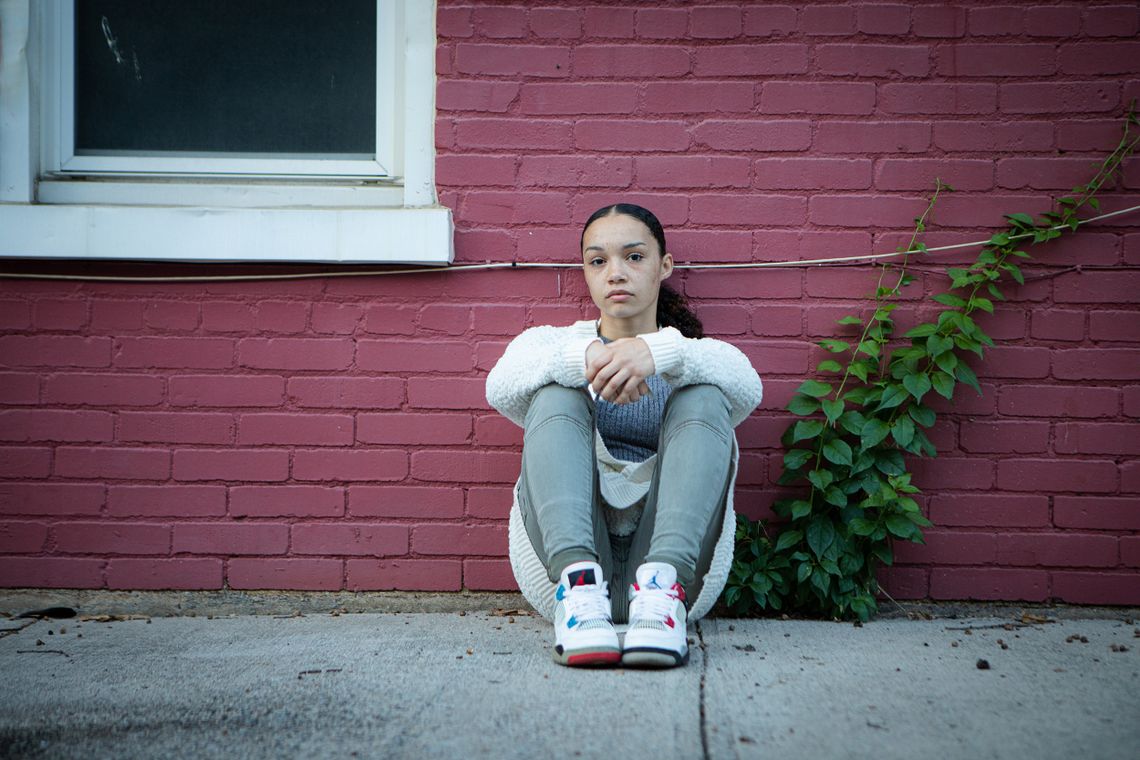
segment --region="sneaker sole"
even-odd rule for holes
[[[623,666],[639,668],[666,668],[679,666],[687,664],[689,657],[689,653],[687,649],[683,655],[673,650],[643,647],[624,650],[621,660]]]
[[[587,649],[567,651],[560,653],[555,649],[552,653],[553,661],[564,666],[579,667],[609,667],[619,664],[622,659],[622,653],[615,649]]]

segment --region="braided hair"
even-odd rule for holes
[[[688,308],[686,300],[682,295],[662,282],[659,290],[656,319],[658,324],[663,327],[674,327],[686,337],[695,338],[703,338],[703,327],[701,322],[693,312]],[[663,227],[655,215],[647,209],[638,205],[625,203],[619,203],[598,209],[589,218],[583,227],[580,248],[584,243],[584,235],[587,228],[596,220],[603,217],[618,214],[626,215],[641,221],[649,230],[658,244],[660,253],[663,257],[667,251]]]

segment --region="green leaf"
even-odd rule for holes
[[[919,325],[905,333],[902,337],[909,338],[917,338],[930,336],[937,332],[938,328],[934,323],[925,323]]]
[[[989,313],[993,313],[994,308],[992,302],[988,299],[976,296],[971,298],[969,304],[970,307],[978,308]]]
[[[1015,226],[1024,227],[1032,227],[1034,224],[1033,220],[1031,216],[1023,213],[1006,214],[1006,218]]]
[[[916,401],[921,401],[923,397],[931,388],[931,380],[924,374],[911,374],[903,377],[902,382],[907,391],[914,397]]]
[[[809,546],[816,557],[822,557],[835,538],[835,531],[834,526],[830,519],[821,517],[812,520],[807,529],[805,535]]]
[[[797,569],[797,581],[800,583],[804,583],[811,574],[812,570],[812,565],[808,562],[802,562]]]
[[[835,506],[844,507],[847,505],[847,495],[840,489],[834,485],[825,490],[823,497],[826,502]]]
[[[817,399],[801,394],[795,394],[786,408],[794,414],[801,416],[806,416],[812,414],[820,409],[820,403]]]
[[[854,534],[864,536],[869,535],[874,531],[876,527],[874,523],[864,518],[855,518],[848,523],[849,530]]]
[[[880,349],[878,343],[872,340],[860,342],[857,347],[857,352],[861,352],[875,358],[878,358],[880,354]]]
[[[904,460],[901,452],[895,449],[889,449],[885,450],[880,450],[876,455],[876,468],[885,474],[891,476],[895,476],[903,474],[906,470]]]
[[[814,486],[821,491],[825,490],[834,481],[834,475],[830,470],[822,469],[816,469],[808,473],[807,477],[809,481]]]
[[[883,420],[876,418],[870,418],[866,422],[861,432],[861,446],[865,449],[870,448],[876,445],[886,438],[890,431],[889,427]]]
[[[801,519],[812,511],[812,507],[811,503],[805,500],[796,500],[791,503],[791,511],[790,513],[793,520]]]
[[[932,356],[937,356],[953,349],[953,340],[949,337],[935,334],[929,337],[927,341],[927,351]]]
[[[822,452],[825,459],[835,464],[848,465],[852,464],[852,451],[849,445],[845,442],[839,439],[835,439],[824,445]]]
[[[853,410],[846,411],[839,419],[838,423],[843,429],[852,434],[856,435],[860,435],[866,422],[866,418],[860,412]]]
[[[908,409],[908,413],[913,420],[924,427],[931,427],[934,423],[936,419],[936,415],[934,411],[928,407],[917,403],[911,405]]]
[[[841,365],[836,361],[828,359],[821,362],[817,366],[817,371],[822,372],[826,372],[839,373],[843,371]]]
[[[872,553],[881,561],[886,565],[891,565],[893,562],[893,554],[889,545],[883,544],[878,544],[872,547]]]
[[[820,398],[830,394],[833,389],[831,384],[813,380],[806,380],[797,388],[796,392],[804,394],[811,397]]]
[[[836,421],[843,412],[844,408],[844,401],[840,399],[834,400],[825,400],[821,403],[823,411],[829,423],[834,425]]]
[[[822,420],[815,419],[811,420],[801,420],[795,424],[792,440],[793,443],[803,440],[808,440],[816,437],[820,435],[824,428],[824,423]]]
[[[932,300],[938,303],[955,308],[962,308],[966,306],[966,301],[959,297],[948,293],[942,293],[932,297]]]
[[[934,373],[932,377],[932,384],[936,392],[948,400],[952,398],[955,382],[953,378],[944,372],[939,371]]]
[[[796,470],[800,468],[805,464],[814,456],[814,452],[803,449],[792,449],[785,453],[783,458],[784,468],[791,470]]]
[[[891,384],[885,388],[879,405],[879,409],[889,409],[898,406],[905,401],[908,396],[908,392],[904,386]]]
[[[955,369],[955,374],[957,379],[975,390],[980,396],[982,393],[977,378],[973,370],[963,362],[960,362]]]
[[[803,535],[801,531],[797,530],[785,530],[780,533],[774,551],[781,552],[791,546],[795,545],[802,539]]]
[[[958,364],[957,356],[952,351],[948,351],[939,355],[935,359],[935,363],[940,369],[952,375]]]
[[[904,448],[908,446],[914,437],[915,430],[914,423],[907,415],[906,417],[899,417],[895,422],[891,429],[892,436],[897,443]]]
[[[900,538],[908,538],[915,529],[914,525],[909,518],[903,515],[895,514],[888,515],[885,522],[888,530],[894,535]]]
[[[1006,233],[1002,232],[994,235],[990,238],[988,242],[990,245],[1001,246],[1007,245],[1010,241],[1010,236]]]
[[[862,325],[863,321],[859,317],[852,315],[848,315],[840,319],[836,322],[841,325]]]
[[[826,339],[819,342],[818,345],[833,353],[841,353],[850,349],[850,344],[845,341],[830,339]]]
[[[1013,279],[1019,284],[1025,284],[1024,276],[1019,267],[1012,263],[1007,262],[1003,268],[1010,273]]]
[[[947,273],[952,280],[952,287],[956,289],[963,287],[967,284],[970,276],[968,271],[964,269],[951,267],[947,269]]]

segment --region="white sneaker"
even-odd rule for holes
[[[671,667],[687,663],[689,655],[687,639],[687,614],[684,588],[676,581],[676,569],[667,563],[652,562],[643,564],[636,570],[636,583],[630,585],[629,626],[625,636],[622,660],[622,665],[637,667]]]
[[[571,666],[605,666],[618,664],[622,656],[618,638],[612,622],[608,584],[602,580],[602,567],[596,562],[584,561],[571,564],[563,572],[556,593],[554,612],[555,644],[553,658],[559,664]]]

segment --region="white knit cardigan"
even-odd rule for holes
[[[598,339],[597,322],[585,319],[567,327],[539,326],[528,329],[514,339],[486,379],[486,397],[491,406],[522,427],[533,396],[541,388],[553,382],[568,387],[586,387],[585,356],[588,345]],[[730,422],[734,428],[758,406],[762,397],[762,382],[747,358],[737,347],[711,338],[687,339],[677,329],[670,327],[639,336],[648,344],[658,374],[675,388],[708,383],[719,387],[728,399]],[[509,553],[512,570],[525,598],[544,618],[552,619],[556,584],[552,584],[527,535],[519,509],[517,481],[509,521]],[[610,458],[596,433],[603,495],[611,507],[627,508],[647,492],[656,456],[634,466]],[[688,614],[693,621],[708,613],[725,586],[732,561],[735,533],[734,490],[730,487],[721,532],[702,588]],[[730,481],[735,482],[740,453],[734,435]]]

